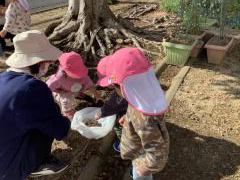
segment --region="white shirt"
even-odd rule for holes
[[[31,21],[30,12],[29,10],[25,10],[21,5],[19,2],[14,2],[10,4],[9,5],[5,13],[5,22],[4,27],[3,29],[10,33],[15,35],[25,31],[28,31],[30,28]]]

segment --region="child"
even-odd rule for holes
[[[104,104],[101,108],[100,114],[97,114],[96,116],[96,120],[97,120],[103,117],[110,116],[114,114],[116,114],[117,118],[116,119],[118,120],[123,116],[125,115],[128,107],[128,103],[115,89],[113,85],[110,85],[113,90],[114,90],[109,98]],[[116,151],[120,152],[120,146],[119,148],[120,143],[119,142],[121,138],[122,128],[121,124],[117,123],[119,122],[117,121],[115,127],[114,125],[114,129],[118,138],[118,141],[115,142],[113,146]],[[108,61],[108,57],[110,56],[108,56],[104,58],[99,62],[97,69],[98,74],[98,78],[100,79],[104,77],[106,73],[105,70],[106,70],[105,65],[106,64],[105,61]]]
[[[98,94],[97,94],[95,86],[92,81],[88,75],[88,69],[84,66],[83,61],[80,55],[74,52],[69,52],[71,53],[65,53],[59,58],[60,66],[58,72],[50,77],[47,83],[50,89],[54,92],[55,92],[56,98],[60,101],[62,109],[64,115],[71,119],[72,119],[75,113],[74,106],[74,98],[80,96],[82,92],[86,93],[88,92],[92,95],[98,100],[100,99]]]
[[[0,32],[0,42],[3,49],[4,49],[6,44],[4,38],[9,38],[12,40],[15,35],[25,31],[28,31],[30,28],[31,21],[29,7],[27,0],[7,0],[7,3],[9,3],[8,7],[5,13],[5,23],[1,31]]]
[[[100,69],[106,69],[101,72],[105,72],[99,80],[98,85],[105,87],[113,84],[117,92],[127,100],[129,104],[127,114],[120,120],[125,122],[124,123],[121,141],[121,157],[124,159],[128,159],[132,160],[133,168],[133,180],[153,180],[152,174],[161,171],[165,166],[168,158],[169,146],[169,137],[163,116],[168,107],[162,90],[151,66],[144,54],[136,48],[122,48],[114,53],[113,55],[108,56],[104,63],[106,65]],[[119,89],[115,84],[121,85]]]

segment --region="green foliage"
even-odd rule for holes
[[[109,4],[113,4],[112,0],[107,0],[108,5]]]
[[[195,35],[199,35],[202,31],[200,24],[202,17],[201,19],[201,14],[199,10],[199,5],[197,0],[181,0],[180,7],[180,11],[183,21],[183,25],[185,28],[187,33]]]
[[[172,12],[177,13],[179,6],[181,0],[163,0],[160,5],[161,9],[167,12]]]

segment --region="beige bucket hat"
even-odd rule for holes
[[[11,67],[18,68],[22,68],[30,66],[38,63],[42,61],[56,61],[62,53],[59,49],[50,44],[50,43],[45,35],[41,32],[37,30],[31,30],[16,35],[13,40],[15,50],[13,54],[6,60],[6,64]]]

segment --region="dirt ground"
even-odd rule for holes
[[[204,57],[193,60],[189,63],[191,69],[176,95],[166,116],[167,126],[170,134],[171,144],[168,164],[164,171],[155,175],[155,180],[240,180],[240,110],[239,106],[240,102],[240,45],[238,44],[228,55],[221,65],[209,65]],[[74,132],[65,142],[55,142],[53,146],[53,152],[57,155],[67,160],[73,159],[87,144],[87,140]],[[145,13],[140,19],[130,20],[136,25],[142,27],[149,27],[155,18],[161,20],[151,29],[164,29],[171,28],[176,20],[175,16],[161,11],[158,9],[153,12]],[[106,165],[100,174],[96,179],[100,180],[121,179],[125,169],[129,162],[121,161],[119,155],[112,151],[106,161]],[[58,180],[77,179],[87,160],[100,144],[100,141],[90,141],[90,145],[84,153],[76,159],[73,166],[66,171],[60,178],[50,177],[47,180]],[[63,15],[66,7],[54,10],[32,15],[33,23],[33,29],[43,29],[49,24]],[[160,81],[166,91],[171,84],[171,80],[177,73],[179,69],[171,65],[161,76]],[[115,14],[119,14],[123,16],[134,8],[134,4],[123,3],[111,6]],[[154,57],[150,60],[156,65],[163,56],[163,49],[161,45],[157,44],[154,49],[161,53],[160,58]],[[150,45],[145,47],[151,48]]]

